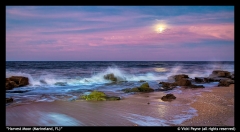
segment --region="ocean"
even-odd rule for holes
[[[6,61],[6,77],[15,76],[24,76],[29,78],[29,85],[23,87],[15,88],[6,92],[6,97],[13,97],[17,103],[36,101],[52,101],[60,99],[67,99],[71,100],[82,93],[93,90],[115,93],[121,96],[127,95],[120,91],[125,88],[131,88],[140,86],[143,82],[139,82],[142,80],[148,82],[150,87],[156,90],[162,86],[158,82],[167,81],[168,76],[179,74],[187,74],[190,78],[199,77],[207,77],[211,74],[213,70],[225,70],[230,72],[234,72],[234,61]],[[109,80],[104,79],[104,75],[110,74],[113,73],[117,78],[119,82],[113,83]],[[209,87],[218,85],[214,82],[205,84],[204,85]]]
[[[6,78],[12,76],[24,76],[29,78],[29,85],[12,89],[6,91],[6,97],[12,97],[14,101],[6,106],[22,104],[28,104],[36,102],[52,102],[56,100],[70,101],[74,101],[87,92],[94,90],[102,91],[106,93],[118,96],[123,98],[135,93],[124,93],[121,89],[128,88],[138,87],[145,82],[149,83],[149,86],[158,92],[177,94],[181,94],[183,89],[177,87],[175,89],[167,91],[157,91],[161,86],[160,82],[167,81],[169,76],[180,74],[185,74],[194,79],[196,77],[207,77],[211,74],[213,70],[224,70],[234,73],[234,61],[6,61]],[[129,121],[134,122],[139,125],[148,126],[159,126],[176,125],[196,115],[197,111],[188,104],[182,104],[176,100],[175,103],[170,104],[163,102],[159,102],[159,108],[177,109],[181,108],[182,110],[172,114],[160,113],[159,118],[151,117],[148,115],[140,115],[132,114],[125,118]],[[104,79],[104,75],[111,74],[112,72],[118,81],[114,82]],[[200,84],[207,87],[201,90],[209,90],[213,87],[217,86],[218,82]],[[200,93],[193,90],[191,93],[197,96]],[[173,119],[171,121],[167,118]],[[49,125],[48,123],[43,125]]]

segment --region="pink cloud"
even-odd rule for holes
[[[125,44],[130,45],[144,45],[153,44],[157,45],[176,44],[184,43],[189,42],[199,42],[203,39],[215,40],[229,40],[234,41],[234,24],[202,24],[192,25],[176,26],[172,26],[161,34],[159,34],[152,30],[149,26],[137,28],[133,28],[118,30],[99,32],[95,33],[77,34],[65,33],[67,34],[58,34],[58,33],[50,35],[37,32],[38,31],[44,31],[39,29],[29,30],[22,32],[18,31],[14,31],[8,32],[6,36],[7,48],[11,48],[15,47],[20,48],[27,48],[25,47],[31,48],[30,44],[33,45],[32,48],[44,49],[45,48],[53,49],[59,47],[63,48],[61,50],[79,51],[86,49],[90,47]],[[54,41],[53,42],[47,43],[49,39]]]

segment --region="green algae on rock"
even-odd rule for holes
[[[89,94],[81,96],[82,99],[96,101],[100,101],[115,100],[120,100],[120,97],[111,96],[107,96],[104,92],[93,90],[95,91],[93,91]]]

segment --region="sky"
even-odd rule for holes
[[[234,6],[6,6],[6,61],[234,61]]]

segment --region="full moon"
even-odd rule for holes
[[[159,27],[158,29],[158,33],[162,33],[164,29],[163,27]]]
[[[169,26],[165,23],[158,23],[154,25],[153,24],[153,29],[156,33],[160,34],[165,32],[168,28]]]

